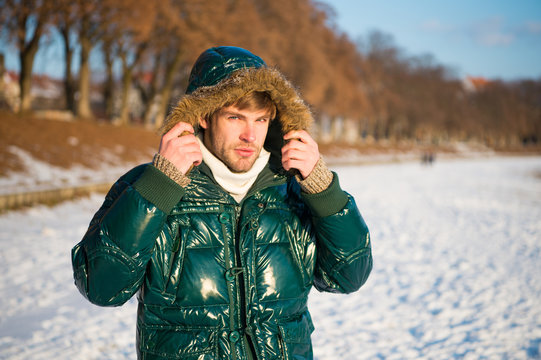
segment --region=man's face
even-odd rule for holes
[[[270,111],[266,110],[241,110],[234,106],[221,108],[210,121],[201,118],[200,124],[204,131],[204,145],[233,172],[240,173],[250,170],[258,157],[263,146],[267,133],[270,120]]]

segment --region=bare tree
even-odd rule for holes
[[[105,109],[105,115],[108,120],[112,119],[114,115],[114,88],[115,82],[113,72],[113,65],[114,61],[113,46],[111,37],[107,35],[106,31],[102,43],[102,50],[104,55],[105,69],[105,79],[103,89],[103,94]]]
[[[62,38],[64,47],[65,59],[64,84],[64,92],[66,105],[67,109],[73,113],[76,111],[75,102],[75,83],[72,71],[72,63],[76,44],[73,38],[74,36],[74,27],[77,21],[76,5],[74,2],[66,0],[57,0],[54,5],[55,21],[58,31]]]
[[[79,84],[78,88],[77,109],[77,116],[84,119],[93,117],[90,101],[91,71],[90,70],[90,55],[101,34],[101,26],[102,4],[106,1],[96,0],[76,0],[76,9],[79,20],[77,27],[80,49]]]
[[[150,50],[147,57],[151,71],[151,81],[145,92],[148,102],[144,116],[144,123],[149,127],[160,127],[166,115],[173,91],[173,87],[180,82],[185,85],[190,64],[198,54],[196,49],[202,49],[222,41],[217,39],[226,31],[221,25],[229,22],[219,22],[215,19],[224,18],[228,8],[224,6],[225,2],[220,4],[212,1],[190,0],[174,0],[172,1],[161,1],[156,5],[157,17],[161,20],[156,22],[151,35],[152,41]],[[229,19],[236,19],[232,15]]]
[[[111,7],[115,9],[115,16],[110,19],[119,25],[113,32],[112,42],[116,55],[120,59],[122,68],[121,85],[121,101],[119,123],[128,125],[130,112],[129,101],[129,94],[132,86],[134,69],[142,59],[144,53],[149,47],[150,35],[156,19],[156,3],[144,3],[134,0],[120,0],[115,2]]]
[[[45,32],[49,22],[51,13],[47,1],[41,0],[0,0],[0,6],[1,12],[0,19],[4,26],[10,39],[15,42],[19,54],[20,72],[19,76],[20,94],[20,105],[19,112],[26,112],[31,110],[31,96],[30,92],[33,67],[35,56],[39,48],[40,39]]]

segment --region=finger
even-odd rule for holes
[[[289,148],[291,149],[286,149],[282,154],[282,159],[289,160],[291,159],[302,160],[308,157],[309,155],[304,151],[297,149],[293,149]]]
[[[186,131],[185,131],[179,136],[171,139],[171,142],[178,146],[185,146],[193,144],[196,144],[199,149],[199,144],[195,135]]]
[[[168,152],[174,152],[184,147],[189,144],[189,141],[183,137],[181,138],[177,137],[174,137],[170,138],[165,138],[161,140],[159,152],[165,151]]]
[[[319,152],[318,148],[317,143],[313,143],[307,144],[297,140],[292,140],[282,148],[282,157],[289,152],[293,152],[292,155],[287,155],[296,158],[308,159],[311,158],[319,158]]]
[[[200,152],[200,147],[198,142],[196,138],[193,134],[183,136],[179,137],[175,137],[167,139],[162,139],[158,152],[167,158],[174,157],[179,153],[193,152],[196,151]]]
[[[170,138],[177,137],[181,136],[184,132],[192,133],[193,135],[194,131],[193,127],[191,124],[181,121],[173,126],[164,136],[165,137]]]
[[[287,171],[294,169],[298,171],[304,179],[308,177],[312,170],[314,169],[315,165],[313,162],[306,159],[288,159],[282,162],[282,164],[283,168]]]
[[[309,151],[310,148],[309,145],[296,139],[291,139],[287,144],[282,147],[282,152],[286,152],[287,151],[292,150]]]
[[[293,170],[294,169],[299,171],[304,178],[304,161],[300,160],[290,159],[282,162],[282,164],[283,168],[287,171]]]
[[[293,130],[284,135],[284,140],[298,139],[300,141],[304,143],[309,143],[314,142],[314,141],[307,131],[303,130]]]
[[[190,164],[195,163],[199,164],[202,160],[202,156],[200,152],[195,151],[191,151],[183,154],[186,160],[186,162]]]
[[[198,143],[193,143],[186,146],[182,147],[175,146],[162,154],[164,156],[180,170],[183,174],[187,175],[193,167],[201,164],[202,160],[202,154]],[[177,138],[178,142],[181,140]],[[169,142],[172,143],[173,141]]]
[[[197,166],[197,165],[201,164],[202,160],[202,153],[198,144],[197,143],[197,147],[192,150],[189,155],[192,163]]]

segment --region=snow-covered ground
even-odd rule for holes
[[[342,186],[353,194],[371,230],[375,265],[371,277],[360,291],[351,295],[311,294],[310,304],[316,329],[313,336],[315,358],[320,359],[518,359],[541,358],[541,157],[495,158],[438,161],[432,166],[409,163],[336,168],[341,177]],[[41,207],[4,214],[0,219],[0,359],[134,359],[136,303],[134,299],[121,308],[100,308],[87,303],[73,285],[69,250],[82,236],[92,215],[102,201],[101,194],[89,198],[64,203],[53,208]]]
[[[33,191],[39,191],[86,185],[90,184],[111,183],[132,167],[140,163],[152,161],[151,160],[155,150],[148,148],[148,157],[142,156],[140,162],[126,163],[122,163],[121,159],[113,153],[104,153],[99,157],[100,163],[98,170],[79,165],[68,169],[58,167],[32,157],[30,153],[15,146],[9,146],[8,150],[17,157],[22,166],[26,170],[23,172],[11,172],[7,177],[0,177],[0,195]]]

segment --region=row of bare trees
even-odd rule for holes
[[[128,102],[128,94],[133,82],[134,71],[146,61],[159,71],[162,66],[172,73],[178,70],[184,51],[197,45],[192,42],[195,36],[188,38],[192,34],[187,26],[188,21],[185,1],[167,1],[142,2],[134,0],[59,0],[54,2],[43,0],[0,0],[0,6],[3,10],[0,19],[4,25],[4,31],[17,47],[20,59],[20,111],[25,112],[31,109],[30,87],[33,63],[41,38],[57,31],[63,40],[65,59],[64,91],[66,107],[80,118],[93,118],[90,102],[91,77],[90,68],[90,53],[98,47],[102,51],[104,59],[105,79],[103,86],[104,100],[107,110],[111,111],[114,90],[116,79],[113,69],[116,60],[121,64],[121,108],[120,115],[121,123],[127,123],[129,111]],[[75,50],[79,50],[78,75],[72,72]],[[166,82],[161,91],[172,86]]]
[[[541,79],[529,79],[506,82],[499,80],[486,80],[475,86],[465,86],[465,79],[458,79],[453,70],[440,65],[430,56],[407,57],[393,42],[389,36],[378,32],[374,32],[359,40],[358,48],[361,53],[369,71],[365,73],[365,93],[368,97],[371,108],[371,115],[365,125],[369,133],[378,138],[429,140],[477,140],[491,146],[504,147],[536,143],[541,140]]]
[[[42,38],[56,31],[63,39],[65,59],[64,91],[66,108],[81,118],[93,118],[90,96],[91,80],[90,53],[99,50],[104,58],[101,88],[106,117],[116,115],[122,124],[130,123],[129,89],[138,88],[143,105],[142,121],[149,126],[160,126],[169,106],[185,87],[190,66],[201,51],[210,46],[225,44],[244,47],[260,55],[272,66],[276,66],[301,88],[303,95],[313,107],[318,118],[352,123],[352,142],[364,137],[379,139],[411,139],[420,140],[477,139],[496,145],[507,145],[527,140],[535,142],[541,137],[541,79],[512,82],[492,81],[482,88],[468,91],[450,69],[438,64],[429,56],[407,57],[387,35],[377,32],[370,33],[354,42],[333,25],[333,9],[324,3],[311,0],[157,0],[150,2],[130,0],[0,0],[2,31],[17,46],[20,56],[20,112],[31,110],[30,86],[33,62]],[[112,109],[115,92],[121,100],[117,110]],[[78,73],[74,73],[72,66],[78,60]]]

